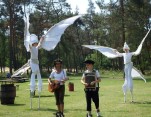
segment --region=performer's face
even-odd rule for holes
[[[92,69],[93,68],[93,64],[91,64],[87,63],[86,66],[87,69]]]
[[[124,50],[126,53],[129,52],[129,49],[124,49]]]
[[[36,47],[38,44],[39,43],[33,43],[32,46]]]
[[[56,62],[55,65],[56,68],[61,68],[61,63],[60,62]]]

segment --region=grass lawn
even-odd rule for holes
[[[100,98],[100,106],[101,112],[103,117],[151,117],[151,76],[145,76],[146,80],[147,78],[147,84],[146,82],[145,84],[143,80],[133,80],[134,82],[134,101],[133,103],[129,102],[131,101],[130,93],[128,91],[127,96],[127,101],[125,104],[123,101],[123,94],[121,86],[122,86],[123,82],[122,73],[112,72],[108,72],[104,71],[102,74],[102,81],[100,84],[100,90],[99,94]],[[29,82],[21,83],[17,83],[15,84],[19,84],[19,90],[16,91],[17,95],[15,99],[15,104],[11,105],[1,105],[0,103],[0,117],[55,117],[54,114],[56,111],[55,99],[53,93],[48,92],[47,87],[47,80],[45,77],[43,80],[43,90],[41,94],[41,107],[39,111],[38,108],[38,96],[37,91],[35,96],[33,99],[33,109],[30,109],[29,85]],[[86,113],[86,106],[85,97],[83,89],[83,85],[80,82],[80,80],[81,76],[69,76],[70,80],[66,82],[65,104],[65,116],[68,117],[85,117]],[[68,82],[73,82],[74,84],[74,89],[76,89],[72,92],[71,93],[68,89]],[[93,112],[93,117],[95,117],[96,116],[94,104],[92,104]]]

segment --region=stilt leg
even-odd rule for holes
[[[131,92],[131,102],[133,102],[133,91],[129,91]]]
[[[124,103],[126,103],[126,94],[124,94]]]
[[[30,109],[32,109],[32,98],[30,96]]]
[[[32,109],[32,100],[34,92],[31,92],[30,90],[30,109]]]
[[[41,92],[38,92],[39,96],[38,103],[38,109],[40,109],[40,96]]]

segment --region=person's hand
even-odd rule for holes
[[[117,49],[113,49],[114,52],[118,52]]]
[[[94,81],[90,83],[90,85],[94,85],[95,83],[95,81]]]
[[[40,43],[42,43],[45,37],[45,35],[43,35],[40,39]]]
[[[88,83],[84,83],[84,84],[87,88],[88,84]]]
[[[50,82],[49,83],[51,87],[52,85],[54,84]]]
[[[60,83],[65,83],[65,81],[63,80],[61,80]]]

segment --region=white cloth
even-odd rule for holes
[[[39,46],[33,47],[32,45],[30,48],[31,57],[30,60],[30,66],[32,71],[30,83],[30,89],[32,92],[35,91],[35,87],[36,87],[35,82],[35,78],[37,75],[38,85],[37,83],[38,87],[38,91],[41,92],[42,88],[42,81],[39,67],[38,54],[38,52]]]
[[[126,94],[128,88],[129,89],[130,89],[131,92],[133,92],[133,82],[131,73],[132,71],[133,63],[131,62],[126,64],[125,64],[124,68],[125,76],[125,80],[123,86],[122,86],[124,94]]]
[[[43,41],[41,46],[43,46],[41,47],[48,51],[53,50],[57,45],[60,41],[61,39],[61,37],[66,29],[76,21],[74,20],[76,20],[82,16],[83,15],[78,15],[71,17],[61,21],[53,26],[49,29],[44,37],[44,41]]]
[[[121,57],[123,56],[124,64],[125,65],[124,68],[125,76],[125,80],[123,86],[122,86],[124,94],[126,94],[127,89],[130,89],[131,93],[133,90],[133,86],[132,73],[131,75],[132,71],[133,63],[131,62],[132,56],[135,54],[133,52],[129,52],[127,53],[118,53],[118,56]]]
[[[61,81],[66,79],[67,77],[66,71],[65,70],[61,70],[61,72],[59,73],[56,72],[56,70],[52,70],[51,74],[50,74],[49,78],[54,78],[54,80]],[[63,83],[60,83],[60,85],[63,85]]]
[[[31,57],[29,58],[34,59],[38,59],[38,47],[35,47],[31,46],[30,49]]]
[[[42,81],[40,72],[39,65],[34,63],[35,62],[30,61],[30,66],[32,71],[30,83],[30,88],[31,92],[35,91],[36,84],[35,83],[35,78],[37,75],[38,85],[37,83],[38,87],[38,91],[41,92],[42,88]]]
[[[132,59],[133,52],[130,53],[130,52],[126,53],[123,53],[124,64],[127,64],[131,62],[131,57]]]
[[[15,71],[11,77],[13,77],[24,74],[30,67],[29,62],[28,62],[25,64],[20,68],[16,71]]]
[[[30,37],[30,43],[31,47],[33,45],[31,44],[38,43],[38,38],[35,34],[31,34]]]

